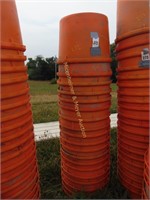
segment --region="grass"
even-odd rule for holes
[[[30,90],[31,100],[33,115],[33,119],[34,123],[40,123],[44,122],[57,121],[58,119],[58,98],[57,93],[58,85],[56,84],[50,84],[50,81],[27,81],[29,82]],[[116,92],[117,88],[116,84],[111,84],[112,92],[111,91],[112,98],[111,107],[110,109],[111,113],[116,113],[117,111],[117,96]]]
[[[30,91],[31,95],[46,95],[44,94],[51,95],[57,95],[57,88],[58,88],[57,84],[50,84],[50,81],[28,81],[30,86]]]
[[[61,181],[60,162],[60,147],[59,138],[52,138],[54,139],[45,140],[38,142],[37,143],[37,156],[39,168],[40,177],[41,195],[41,199],[51,199],[49,198],[55,199],[60,198],[64,198],[66,197],[61,188]]]
[[[56,102],[47,103],[45,102],[43,103],[37,103],[32,104],[32,108],[34,123],[38,123],[56,121],[58,120],[58,106]]]
[[[48,122],[53,121],[57,121],[58,119],[58,103],[57,91],[58,85],[56,84],[50,84],[50,81],[28,81],[30,88],[30,92],[32,108],[33,116],[33,122],[36,123]]]
[[[117,89],[118,89],[117,85],[113,83],[112,85],[111,83],[111,91],[112,89],[111,96],[111,108],[110,109],[111,113],[116,113],[117,111]]]
[[[40,177],[41,191],[41,199],[68,199],[68,198],[64,193],[62,190],[61,185],[61,177],[60,156],[60,145],[59,138],[52,138],[54,139],[45,140],[37,142],[37,156],[39,168]],[[116,129],[114,128],[112,129],[111,130],[111,148],[110,146],[111,158],[110,179],[109,184],[103,190],[99,191],[96,192],[90,195],[83,193],[79,193],[74,195],[73,199],[128,199],[129,197],[126,190],[123,187],[120,183],[117,177],[117,142]]]

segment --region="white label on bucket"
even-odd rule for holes
[[[92,42],[92,47],[99,47],[99,38],[91,38],[93,39]]]
[[[92,41],[92,46],[91,44],[92,48],[91,46],[90,51],[91,56],[100,56],[101,52],[101,50],[99,46],[100,46],[99,41],[100,41],[99,38],[98,32],[90,32],[90,34]]]
[[[144,48],[141,53],[141,57],[140,66],[143,67],[150,67],[150,52],[148,48]]]
[[[99,47],[99,36],[97,32],[92,32],[90,33],[92,40],[92,47],[95,47],[93,48],[98,47]]]
[[[150,57],[149,50],[150,49],[146,48],[142,50],[144,51],[141,52],[142,61],[150,60]]]

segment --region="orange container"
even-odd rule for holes
[[[59,117],[61,132],[60,131],[62,176],[62,185],[65,192],[70,196],[76,191],[93,192],[102,188],[108,183],[109,177],[110,160],[109,155],[110,121],[109,117],[110,113],[109,109],[111,101],[110,94],[110,85],[111,81],[110,78],[111,74],[110,63],[111,62],[109,49],[108,26],[107,17],[101,14],[93,13],[78,13],[63,18],[60,22],[59,60],[58,58],[59,68],[58,74],[59,94]],[[83,120],[81,125],[78,120]],[[84,135],[83,134],[83,129],[85,130]]]
[[[109,162],[110,158],[109,154],[109,150],[107,148],[107,151],[103,151],[103,153],[95,155],[84,156],[72,155],[66,152],[62,149],[61,150],[61,160],[62,174],[63,186],[65,193],[68,189],[70,191],[66,193],[70,195],[74,192],[81,191],[92,192],[96,190],[99,190],[99,188],[105,186],[107,183],[109,179]],[[88,182],[87,180],[88,177]]]
[[[118,134],[118,171],[120,179],[122,183],[127,189],[129,191],[132,198],[141,198],[142,188],[144,161],[144,154],[148,146],[149,140],[149,97],[149,69],[150,61],[149,38],[149,4],[148,0],[142,1],[137,1],[134,5],[134,3],[130,1],[118,0],[117,7],[117,29],[116,48],[118,63]]]
[[[148,0],[144,0],[144,2],[140,1],[134,3],[131,1],[118,0],[117,3],[117,41],[124,38],[128,37],[130,38],[134,33],[134,35],[138,35],[140,33],[144,33],[148,31],[149,30],[148,26],[149,22],[149,12],[148,5],[149,1]],[[125,14],[128,13],[128,15]]]
[[[27,78],[26,66],[23,64],[26,59],[23,53],[25,50],[25,46],[22,45],[22,41],[19,24],[15,1],[14,0],[10,1],[0,1],[1,11],[1,47],[1,132],[1,185],[2,191],[1,195],[2,199],[38,199],[40,195],[39,192],[39,177],[37,164],[36,157],[36,150],[34,138],[33,127],[32,115],[31,110],[31,106],[29,100],[29,87],[27,82],[28,76]]]
[[[143,186],[142,195],[142,199],[150,199],[150,146],[145,153],[144,158],[144,177]]]

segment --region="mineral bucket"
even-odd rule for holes
[[[119,175],[121,182],[126,188],[129,192],[132,198],[141,198],[142,188],[142,183],[143,179],[138,177],[142,177],[144,168],[144,154],[148,146],[149,140],[149,99],[150,101],[149,92],[149,71],[150,61],[149,38],[149,0],[135,2],[131,1],[118,0],[117,5],[117,24],[116,45],[116,49],[118,64],[118,74],[117,78],[118,92],[118,157],[118,163]],[[138,187],[137,186],[137,182],[141,180]],[[135,172],[132,171],[135,166]],[[128,162],[129,168],[127,165]],[[130,165],[132,166],[130,169]]]
[[[60,22],[59,51],[58,61],[59,67],[58,73],[59,95],[59,107],[60,135],[61,146],[62,172],[62,185],[65,192],[70,196],[76,191],[80,191],[93,192],[103,187],[108,183],[109,177],[109,157],[110,121],[109,117],[110,113],[109,109],[111,100],[110,95],[111,90],[110,87],[110,77],[112,73],[110,66],[111,59],[110,58],[108,30],[108,21],[106,16],[98,13],[77,13],[64,17]]]
[[[39,178],[36,157],[36,150],[34,138],[33,127],[32,115],[31,110],[31,106],[29,100],[29,87],[27,81],[28,78],[27,73],[27,68],[24,64],[26,57],[24,56],[25,46],[23,46],[22,41],[15,1],[11,0],[11,1],[0,1],[1,11],[1,42],[0,40],[1,48],[1,189],[2,187],[1,195],[2,199],[25,199],[28,197],[31,199],[35,198],[36,199],[40,198],[39,189]]]

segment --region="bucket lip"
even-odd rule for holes
[[[23,52],[26,50],[26,46],[21,43],[12,42],[8,42],[2,41],[0,43],[1,49],[15,50],[19,50]]]
[[[130,37],[131,37],[145,33],[149,33],[150,32],[150,28],[148,27],[143,27],[143,28],[132,30],[134,31],[128,32],[127,32],[119,36],[116,36],[115,43],[116,44],[121,41]]]
[[[26,163],[28,163],[32,160],[30,159],[34,159],[35,157],[36,148],[35,144],[32,148],[32,152],[31,150],[30,153],[28,157],[22,160],[19,159],[19,163],[18,161],[17,164],[12,163],[14,164],[13,165],[9,165],[6,169],[6,166],[2,173],[7,173],[14,170],[14,169],[18,168]]]
[[[136,190],[140,190],[142,188],[139,186],[140,184],[141,183],[136,181],[138,180],[131,178],[133,177],[131,177],[127,175],[121,170],[120,169],[118,170],[119,176],[123,177],[121,178],[125,180],[122,180],[128,184],[130,184],[130,189],[133,188],[138,189]],[[128,182],[133,182],[131,184]]]
[[[76,182],[79,182],[81,179],[83,182],[87,180],[87,177],[76,176],[75,174],[71,175],[73,174],[68,173],[68,172],[66,169],[65,171],[63,167],[62,170],[62,176],[64,180],[64,176],[66,180],[66,177],[69,181],[70,183],[70,181],[78,184],[81,184]],[[108,179],[107,178],[109,174],[109,166],[106,168],[105,168],[104,172],[98,175],[98,174],[91,178],[88,178],[88,180],[93,180],[93,178],[96,182],[97,180],[99,184],[99,182],[103,182],[102,180]],[[75,176],[73,177],[77,179],[75,180],[71,179],[71,177],[72,177]],[[92,185],[94,184],[89,184],[89,182],[87,182],[86,185]],[[78,178],[79,180],[79,181],[77,180]],[[67,176],[68,175],[70,176]]]
[[[121,178],[121,182],[125,182],[122,184],[126,183],[124,184],[128,185],[127,189],[136,194],[135,189],[137,192],[138,194],[138,192],[141,188],[140,186],[140,188],[133,186],[135,185],[131,183],[130,184],[128,180],[122,177],[122,174],[118,173],[119,175],[120,180]]]
[[[29,171],[23,171],[25,172],[23,173],[21,173],[21,178],[16,182],[9,188],[7,188],[7,187],[3,189],[3,192],[7,193],[13,190],[13,191],[17,189],[18,187],[19,186],[23,184],[29,180],[31,176],[37,175],[37,171],[36,173],[37,169],[37,167],[35,164],[34,166],[31,170],[32,171],[29,170]],[[16,177],[18,176],[14,177],[14,180]],[[10,181],[13,179],[8,180]],[[30,172],[29,174],[29,172],[30,171]]]
[[[70,196],[68,197],[72,197],[72,196],[74,193],[75,192],[79,191],[79,189],[77,189],[71,186],[68,182],[66,184],[66,180],[62,179],[62,185],[64,192],[65,192]],[[105,180],[104,178],[103,185],[101,185],[101,188],[105,187],[108,183],[109,182],[109,178],[106,178]],[[95,192],[95,190],[93,190],[91,191],[85,191],[88,192]],[[100,189],[98,188],[96,190],[97,191]],[[82,191],[81,189],[80,191]]]
[[[7,177],[7,179],[5,179],[1,182],[4,183],[5,183],[9,181],[9,180],[13,180],[14,178],[18,176],[19,173],[23,173],[23,175],[26,170],[28,171],[30,168],[31,167],[35,166],[35,160],[33,159],[31,160],[30,161],[30,165],[26,165],[25,167],[20,166],[16,168],[18,169],[16,170],[15,171],[11,176]]]
[[[109,57],[102,57],[98,56],[94,58],[93,57],[81,58],[74,58],[76,57],[68,58],[70,57],[62,58],[58,58],[57,63],[58,64],[63,64],[67,63],[71,64],[70,63],[74,64],[81,63],[94,63],[92,62],[97,63],[109,63],[113,60]]]
[[[127,152],[126,148],[125,151],[124,151],[124,148],[122,148],[122,146],[120,146],[120,144],[118,144],[119,153],[123,155],[126,153],[126,155],[125,156],[127,157],[127,159],[132,160],[132,161],[135,161],[136,163],[138,162],[138,163],[142,163],[143,164],[143,159],[142,158],[138,158],[138,156],[133,155],[134,153],[131,152],[132,154],[130,155],[130,152]],[[125,152],[125,153],[122,153],[122,152]],[[121,152],[121,153],[120,152]]]
[[[131,166],[129,164],[127,165],[128,164],[123,162],[122,164],[119,160],[119,168],[117,169],[125,170],[128,175],[130,173],[132,175],[136,175],[137,177],[137,173],[139,173],[144,174],[140,172],[143,172],[143,170],[139,168],[138,169],[131,165],[133,168],[128,167]],[[136,178],[139,178],[139,174],[138,177]],[[143,175],[140,176],[143,177]]]
[[[103,154],[102,155],[96,154],[92,156],[80,156],[73,154],[72,154],[67,151],[62,147],[61,148],[61,154],[65,154],[65,156],[70,157],[76,160],[86,160],[90,161],[88,160],[98,159],[108,155],[109,153],[109,148],[104,152],[102,151]]]
[[[139,166],[137,162],[135,165],[135,161],[133,165],[133,163],[134,159],[130,159],[129,157],[129,160],[127,156],[126,158],[123,154],[119,152],[118,159],[118,163],[121,168],[126,168],[129,172],[130,170],[133,174],[136,173],[140,171],[141,172],[142,171],[143,173],[143,167],[141,167],[140,163]],[[123,156],[124,156],[124,158],[122,158]],[[132,165],[131,163],[132,161]]]
[[[29,184],[25,184],[27,185],[23,188],[22,192],[21,190],[14,193],[13,196],[17,196],[15,197],[20,196],[21,196],[21,194],[25,193],[26,194],[27,193],[28,195],[28,191],[32,189],[30,188],[34,188],[34,187],[38,182],[38,178],[37,173],[35,173],[33,178],[31,182]],[[18,199],[17,197],[16,199]]]
[[[65,15],[62,19],[61,17],[60,23],[68,18],[76,16],[80,16],[81,15],[82,16],[91,15],[95,16],[93,15],[98,16],[104,17],[107,21],[108,23],[108,18],[105,14],[96,12],[77,12],[79,13],[74,13],[67,15]]]
[[[28,193],[25,199],[32,199],[30,198],[35,199],[40,199],[39,195],[40,197],[39,192],[40,194],[39,183],[40,182],[37,182],[31,192]],[[32,196],[32,197],[31,198],[31,196]]]

